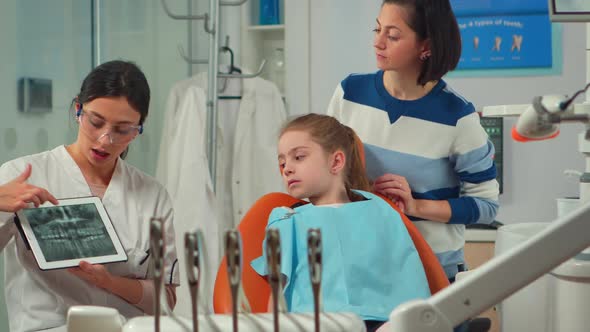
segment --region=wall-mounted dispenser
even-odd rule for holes
[[[18,80],[18,110],[22,112],[35,113],[40,113],[51,112],[52,108],[52,81],[48,79],[30,78],[25,77]]]

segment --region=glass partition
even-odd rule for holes
[[[27,0],[2,0],[0,4],[0,74],[0,99],[2,103],[0,119],[0,164],[18,157],[51,149],[62,144],[69,144],[75,140],[77,129],[70,107],[84,77],[96,64],[115,59],[122,59],[136,62],[146,75],[151,87],[150,113],[147,119],[145,132],[132,145],[127,159],[131,164],[154,176],[158,152],[165,104],[171,85],[189,76],[190,68],[178,54],[177,44],[185,44],[189,36],[188,22],[170,19],[164,12],[159,0],[55,0],[49,1]],[[4,268],[0,258],[0,331],[8,331],[8,322],[4,298]],[[186,0],[170,0],[168,5],[176,12],[185,13],[193,6]],[[19,104],[19,91],[29,91],[21,99]]]

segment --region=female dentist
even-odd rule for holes
[[[122,61],[111,61],[98,66],[83,81],[80,92],[74,100],[75,116],[79,126],[77,140],[71,145],[59,146],[52,150],[12,160],[0,166],[0,184],[14,179],[31,165],[36,170],[28,179],[29,184],[44,188],[58,198],[93,196],[100,197],[111,219],[128,257],[127,262],[104,265],[92,265],[83,261],[78,268],[44,271],[39,269],[31,252],[26,247],[15,226],[13,214],[0,212],[0,246],[4,251],[6,278],[5,285],[10,331],[33,331],[49,329],[65,325],[68,308],[74,305],[94,305],[114,308],[127,318],[151,313],[155,296],[153,285],[147,278],[149,261],[149,220],[152,216],[165,218],[166,250],[164,256],[166,288],[166,298],[172,307],[175,302],[175,287],[179,284],[174,236],[172,204],[164,187],[148,176],[121,159],[131,141],[143,131],[143,124],[148,113],[150,90],[145,76],[135,64]]]

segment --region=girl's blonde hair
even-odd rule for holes
[[[285,132],[297,130],[304,131],[310,134],[312,140],[321,146],[328,154],[340,150],[344,153],[346,162],[345,161],[344,173],[345,185],[348,197],[353,201],[364,199],[350,190],[357,189],[366,191],[370,191],[370,187],[363,162],[360,149],[361,142],[351,128],[342,124],[335,118],[330,116],[312,113],[297,117],[285,124],[280,133],[280,138]]]

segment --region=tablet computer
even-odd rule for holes
[[[59,204],[55,206],[48,202],[36,208],[26,208],[17,212],[21,230],[41,270],[57,269],[78,266],[81,260],[94,264],[101,264],[126,261],[127,256],[103,205],[98,197],[84,197],[82,198],[60,199]]]

